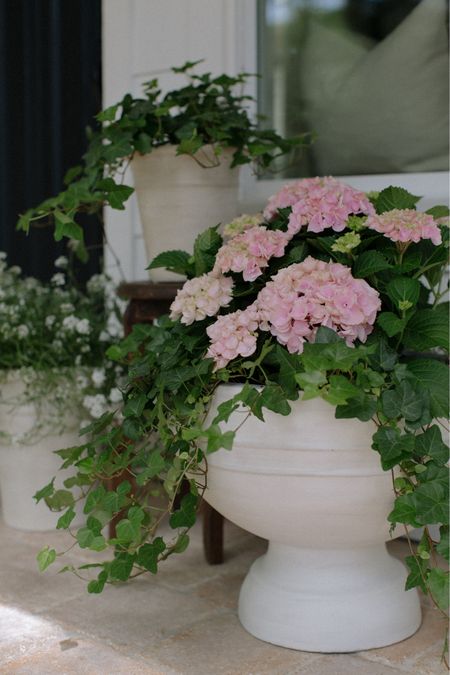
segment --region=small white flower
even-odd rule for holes
[[[101,387],[105,381],[105,379],[106,379],[104,370],[100,368],[97,368],[93,370],[92,375],[92,380],[93,384],[97,387]]]
[[[107,279],[105,275],[101,274],[96,274],[91,277],[88,281],[86,286],[89,293],[95,293],[103,291],[107,285]]]
[[[88,345],[83,345],[80,350],[83,353],[88,353],[90,350],[90,346]]]
[[[89,395],[84,397],[83,402],[83,406],[87,409],[93,418],[99,418],[106,411],[107,407],[107,402],[105,396],[101,394],[96,395],[92,396]]]
[[[14,275],[20,275],[21,271],[21,267],[17,266],[13,266],[9,268],[10,273]]]
[[[54,274],[51,279],[51,283],[56,286],[63,286],[65,283],[65,277],[63,273],[59,272],[55,274]]]
[[[45,320],[45,326],[49,329],[52,327],[56,319],[54,315],[48,315]]]
[[[81,355],[77,355],[75,358],[75,365],[79,366],[81,363],[82,358]]]
[[[86,388],[88,384],[88,380],[86,376],[82,374],[78,374],[76,377],[76,384],[82,389]]]
[[[67,257],[63,256],[59,256],[55,261],[54,264],[56,268],[65,269],[66,269],[68,265],[68,261]]]
[[[88,335],[90,332],[90,324],[88,319],[82,319],[77,322],[75,327],[77,332],[81,335]]]
[[[102,330],[99,336],[99,341],[102,342],[106,342],[110,340],[110,336],[108,332],[104,330]]]
[[[123,397],[121,391],[117,388],[112,388],[109,394],[109,398],[110,402],[114,403],[121,402]]]
[[[22,324],[17,327],[17,333],[19,338],[26,338],[29,334],[29,329],[27,325]]]
[[[62,327],[67,330],[71,331],[75,329],[79,321],[77,317],[73,315],[68,315],[70,316],[65,317],[62,323]]]
[[[7,256],[7,253],[3,251],[0,251],[0,261],[2,260],[6,260]]]
[[[62,350],[63,344],[61,340],[57,339],[55,339],[54,341],[53,339],[52,345],[55,350],[58,351]]]
[[[60,307],[62,313],[67,314],[74,311],[74,305],[71,303],[62,303]]]

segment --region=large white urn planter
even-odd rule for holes
[[[192,251],[195,238],[208,227],[233,220],[238,212],[238,168],[230,169],[233,151],[229,149],[223,151],[218,160],[214,158],[213,150],[209,145],[201,149],[196,155],[198,162],[188,155],[176,155],[176,145],[164,145],[145,155],[135,154],[131,164],[141,220],[147,256],[149,261],[161,252],[169,250],[180,250]],[[160,269],[151,271],[151,278],[155,281],[167,281],[181,277]]]
[[[18,530],[33,531],[45,531],[54,530],[61,513],[50,511],[43,500],[38,505],[33,498],[34,494],[48,483],[56,475],[55,488],[63,488],[63,482],[72,472],[58,470],[63,461],[53,451],[63,448],[72,447],[79,444],[78,430],[79,426],[74,420],[69,430],[40,438],[38,426],[38,413],[34,403],[17,405],[14,401],[19,399],[24,388],[23,381],[13,373],[6,382],[1,384],[0,421],[0,430],[5,433],[0,436],[0,492],[1,514],[5,524]],[[81,506],[73,523],[81,522]],[[26,442],[14,441],[18,437],[27,436]],[[33,442],[33,429],[36,429],[36,442]]]
[[[252,416],[238,430],[232,451],[221,450],[208,456],[208,481],[205,499],[218,511],[241,527],[269,541],[268,552],[254,562],[241,588],[238,615],[244,628],[258,638],[285,647],[317,652],[347,652],[390,645],[411,635],[421,626],[421,612],[417,590],[404,591],[407,573],[403,564],[388,553],[385,544],[389,537],[387,518],[394,501],[391,474],[381,469],[378,455],[371,449],[372,423],[335,419],[333,407],[321,399],[293,402],[291,415],[284,417],[264,410],[265,423]],[[233,385],[221,385],[216,392],[214,407],[233,396],[239,390]],[[243,419],[244,411],[235,411],[225,428],[236,428]]]

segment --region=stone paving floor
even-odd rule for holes
[[[195,528],[190,548],[182,555],[170,558],[157,577],[138,578],[132,584],[109,587],[101,596],[87,594],[83,582],[69,574],[57,574],[55,565],[43,574],[38,572],[35,560],[36,552],[46,543],[61,550],[69,540],[66,533],[23,533],[0,525],[0,673],[10,675],[346,675],[439,675],[448,671],[440,661],[444,626],[438,613],[427,600],[423,600],[424,618],[422,626],[413,637],[390,647],[358,653],[325,655],[284,649],[260,641],[250,635],[240,626],[236,611],[239,587],[251,562],[266,549],[263,541],[227,523],[225,532],[226,544],[226,562],[220,566],[209,567],[203,559],[200,527]],[[66,557],[65,564],[89,562],[89,554],[74,550]],[[400,557],[407,553],[406,543],[398,540],[390,544],[392,552]]]

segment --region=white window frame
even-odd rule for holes
[[[378,191],[390,185],[394,185],[402,187],[414,194],[423,197],[420,203],[420,208],[425,208],[438,204],[449,204],[449,173],[445,171],[433,172],[382,174],[373,174],[336,176],[353,187],[365,191]],[[257,0],[243,0],[237,7],[236,19],[237,23],[235,39],[237,52],[242,60],[242,70],[253,73],[258,72],[257,37]],[[242,174],[240,185],[240,197],[239,202],[242,210],[257,210],[267,201],[268,197],[274,193],[287,183],[294,182],[296,179],[273,179],[265,180],[256,178],[249,170],[244,170]],[[256,99],[256,87],[255,83],[250,83],[250,93]]]
[[[168,67],[185,60],[206,57],[205,66],[215,72],[237,73],[242,71],[257,73],[257,0],[102,0],[103,107],[107,107],[121,99],[126,92],[135,90],[139,83],[156,76],[166,78]],[[116,257],[107,249],[105,253],[105,268],[119,282],[124,275],[127,280],[145,278],[146,261],[136,200],[133,194],[124,211],[105,210],[106,233],[112,248],[120,258],[120,268]],[[402,186],[415,194],[425,196],[419,208],[449,201],[447,172],[344,176],[340,177],[354,187],[367,191],[380,189],[391,184]],[[239,203],[240,212],[259,211],[270,196],[289,180],[258,180],[247,166],[241,172]],[[150,5],[153,24],[152,29],[164,35],[164,67],[154,41],[136,35],[136,13],[139,2]],[[203,42],[197,26],[199,13],[203,7],[211,11],[209,15],[222,30],[222,40]],[[178,20],[179,6],[181,2],[192,21],[185,23]],[[248,94],[256,95],[256,78],[250,78]],[[128,172],[126,182],[132,186],[132,176]],[[174,63],[165,63],[169,54],[173,56]],[[143,56],[136,65],[136,52]],[[180,48],[183,54],[180,61]]]

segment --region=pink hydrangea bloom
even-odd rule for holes
[[[207,333],[211,340],[211,344],[207,352],[206,356],[215,360],[216,364],[216,369],[225,367],[227,363],[238,356],[249,357],[256,349],[258,323],[258,312],[254,303],[244,310],[240,310],[223,316],[219,316],[215,322],[207,328]]]
[[[262,226],[255,226],[244,232],[235,236],[222,246],[218,251],[214,271],[222,273],[231,272],[242,272],[244,281],[253,281],[262,274],[262,270],[268,265],[268,261],[273,257],[281,257],[284,253],[285,248],[289,239],[285,232],[277,231],[272,231]]]
[[[175,299],[171,306],[170,318],[175,320],[180,319],[182,323],[189,325],[196,321],[201,320],[208,316],[212,316],[216,315],[219,309],[228,305],[232,298],[233,280],[229,278],[212,273],[208,273],[192,279],[185,282],[182,288],[178,291]]]
[[[379,215],[373,215],[368,218],[366,222],[367,227],[383,234],[392,241],[406,243],[412,242],[416,243],[423,239],[430,239],[434,245],[439,245],[442,241],[441,232],[435,220],[431,215],[410,209],[395,209]]]
[[[332,177],[301,179],[300,181],[284,186],[281,191],[271,197],[264,212],[264,217],[269,221],[273,219],[279,209],[290,206],[292,210],[288,223],[288,232],[293,237],[302,227],[307,226],[307,231],[319,233],[327,228],[331,228],[338,233],[345,229],[348,218],[351,214],[361,214],[370,215],[375,213],[374,207],[365,194],[343,183]]]
[[[253,227],[260,225],[263,221],[263,213],[257,213],[255,214],[244,214],[234,219],[229,223],[223,226],[222,230],[222,234],[225,239],[229,239],[234,237]]]
[[[326,326],[334,330],[343,337],[350,346],[357,338],[364,342],[371,331],[381,304],[378,293],[363,280],[353,278],[350,268],[338,263],[328,263],[309,257],[302,262],[280,270],[266,286],[259,292],[256,305],[259,312],[260,328],[271,332],[281,344],[286,345],[290,353],[302,353],[304,340],[312,341],[320,325]]]

